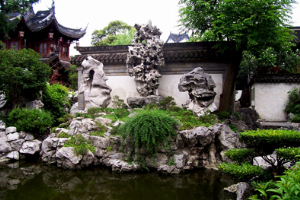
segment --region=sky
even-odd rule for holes
[[[170,33],[179,33],[178,23],[179,17],[179,10],[180,6],[178,4],[179,0],[103,0],[55,0],[55,6],[56,18],[61,25],[71,28],[84,28],[88,26],[85,36],[79,40],[79,46],[91,46],[91,36],[93,31],[103,29],[110,21],[120,20],[132,26],[137,23],[140,24],[144,24],[151,20],[153,25],[157,26],[162,32],[161,38],[165,43]],[[296,26],[300,26],[300,4],[295,4],[293,10],[291,25]],[[35,12],[42,10],[46,10],[51,7],[52,0],[39,0],[41,1],[33,6]],[[75,43],[73,43],[70,48],[70,56],[81,54],[74,49]]]

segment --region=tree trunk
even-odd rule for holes
[[[236,78],[237,76],[241,60],[242,60],[242,50],[239,50],[235,52],[235,53],[233,61],[230,63],[230,67],[228,69],[227,78],[226,76],[225,82],[223,88],[222,94],[220,96],[220,102],[219,111],[229,111],[231,107],[230,107],[235,94],[234,92]]]

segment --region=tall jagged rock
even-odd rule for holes
[[[211,76],[211,75],[206,74],[202,68],[198,67],[188,73],[183,75],[180,80],[180,82],[178,86],[180,92],[183,92],[188,91],[190,99],[182,106],[184,107],[190,110],[191,110],[199,116],[204,115],[204,114],[208,109],[212,112],[216,110],[217,108],[215,104],[214,103],[214,99],[216,95],[216,92],[214,92],[214,87],[215,89],[216,85]]]
[[[152,22],[150,21],[146,24],[134,24],[137,31],[132,42],[132,46],[129,47],[129,51],[126,62],[128,70],[129,76],[135,76],[136,87],[138,92],[143,96],[156,95],[156,90],[159,86],[159,82],[158,80],[161,76],[158,70],[164,64],[164,60],[162,51],[163,41],[159,39],[162,32],[155,26],[152,26]]]
[[[85,110],[92,107],[107,107],[110,102],[111,102],[111,98],[110,94],[112,89],[106,84],[107,78],[103,70],[103,64],[99,61],[95,59],[88,55],[87,59],[82,62],[83,70],[83,80],[80,86],[79,90],[79,94],[84,94],[85,108]]]

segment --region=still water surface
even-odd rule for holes
[[[94,168],[90,169],[73,171],[60,169],[54,166],[42,166],[32,163],[20,163],[20,165],[0,165],[0,199],[7,200],[99,200],[186,200],[217,200],[234,199],[227,192],[223,192],[223,188],[235,183],[237,183],[229,176],[216,171],[202,169],[184,174],[168,176],[159,174],[156,172],[138,173],[122,174],[112,172],[108,169],[104,168]]]

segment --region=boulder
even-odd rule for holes
[[[158,153],[154,158],[147,157],[145,160],[146,162],[146,166],[152,168],[158,168],[160,166],[168,163],[168,159],[169,160],[167,155],[162,153]]]
[[[17,151],[13,151],[9,153],[8,153],[6,157],[13,160],[19,160],[19,152]]]
[[[94,119],[96,120],[94,121],[101,123],[102,125],[109,126],[107,125],[111,124],[112,120],[107,118],[98,117]]]
[[[7,127],[5,130],[5,132],[6,134],[13,133],[17,131],[16,127]]]
[[[62,132],[69,133],[69,130],[64,128],[56,128],[55,131],[56,136],[57,135]]]
[[[103,137],[95,136],[90,136],[90,140],[91,140],[93,146],[97,148],[103,149],[107,149],[108,146],[109,148],[109,139]]]
[[[176,167],[176,168],[180,169],[184,167],[186,163],[187,159],[187,156],[184,154],[175,154],[174,157],[174,163]]]
[[[87,167],[91,165],[93,163],[95,155],[94,157],[94,155],[89,149],[87,153],[87,154],[83,156],[82,160],[81,161],[81,167]]]
[[[7,153],[11,151],[12,149],[9,143],[8,143],[1,138],[0,139],[0,153]]]
[[[140,169],[141,168],[139,164],[133,163],[129,164],[128,162],[123,161],[119,159],[115,159],[107,158],[108,159],[104,159],[103,162],[105,165],[112,168],[112,171],[117,172],[123,172],[136,171]]]
[[[11,141],[10,144],[12,148],[12,150],[17,151],[19,151],[21,149],[22,145],[25,141],[24,139],[19,139],[17,140]]]
[[[23,154],[27,154],[34,155],[34,154],[39,152],[40,150],[40,149],[42,142],[38,140],[35,140],[31,141],[27,141],[23,143],[21,148],[19,152]]]
[[[88,133],[96,128],[96,126],[95,122],[91,119],[87,118],[82,118],[78,117],[74,119],[73,119],[70,124],[69,126],[69,130],[68,134],[72,136],[73,135],[79,134]]]
[[[158,170],[158,172],[169,174],[171,174],[175,168],[175,165],[170,166],[168,165],[162,165],[160,166],[159,166],[157,170]]]
[[[34,136],[31,134],[27,133],[24,139],[27,141],[29,141],[34,140]]]
[[[56,155],[57,163],[58,167],[61,167],[65,169],[72,169],[79,168],[75,166],[81,161],[81,160],[83,156],[81,155],[76,155],[74,152],[74,148],[72,147],[63,147],[57,151],[55,157]]]
[[[236,193],[237,197],[237,200],[247,200],[250,195],[252,194],[253,190],[249,184],[245,182],[239,182],[237,185],[237,189]]]
[[[7,140],[8,142],[16,140],[20,139],[19,138],[19,133],[15,132],[16,133],[11,133],[7,134]]]

